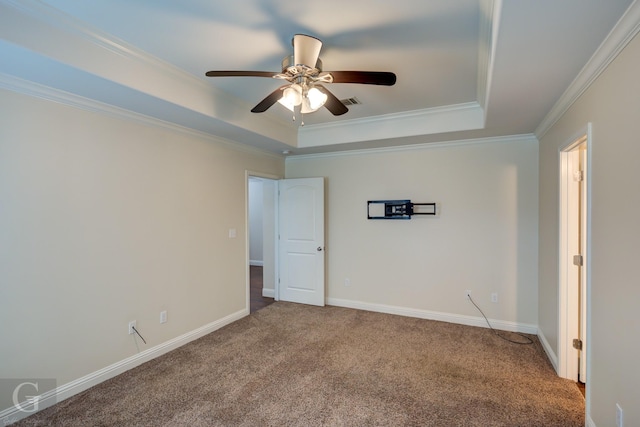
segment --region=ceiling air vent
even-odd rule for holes
[[[362,103],[360,100],[355,97],[350,97],[352,98],[348,98],[340,100],[340,102],[346,106],[355,105],[361,105]]]

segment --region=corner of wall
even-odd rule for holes
[[[558,360],[557,356],[552,349],[543,332],[541,329],[538,329],[538,333],[537,335],[547,356],[553,367],[556,373],[558,372]]]

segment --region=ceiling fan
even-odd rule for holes
[[[212,77],[267,77],[286,80],[288,83],[276,89],[254,107],[250,112],[257,113],[264,112],[277,102],[294,112],[294,121],[296,111],[304,114],[316,111],[324,105],[333,115],[338,116],[346,113],[349,109],[322,84],[335,83],[350,83],[392,86],[396,81],[396,75],[391,72],[365,71],[342,71],[322,72],[322,62],[319,57],[322,41],[314,37],[302,34],[295,34],[292,40],[293,55],[285,57],[282,62],[282,73],[263,71],[208,71],[205,76]]]

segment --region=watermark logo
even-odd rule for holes
[[[48,399],[47,406],[52,403],[50,399],[55,398],[55,393],[47,393],[55,390],[57,385],[55,379],[47,378],[27,378],[21,379],[0,379],[0,401],[3,407],[13,407],[18,411],[28,415],[41,409],[42,397],[45,393],[49,394]]]
[[[38,392],[39,388],[39,382],[30,382],[26,381],[19,384],[14,390],[12,395],[12,399],[14,406],[18,409],[23,412],[34,412],[38,411],[38,404],[40,399],[40,395],[28,395],[26,390],[31,390],[36,393]],[[26,400],[23,402],[21,402],[21,397],[23,393]]]

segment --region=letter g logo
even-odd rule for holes
[[[38,383],[28,382],[23,382],[16,387],[13,392],[13,402],[16,408],[23,412],[31,413],[32,412],[37,412],[38,408],[39,395],[31,396],[25,396],[26,401],[31,409],[26,409],[21,404],[25,402],[20,402],[20,398],[19,395],[23,387],[30,386],[34,388],[36,393],[38,392]]]

